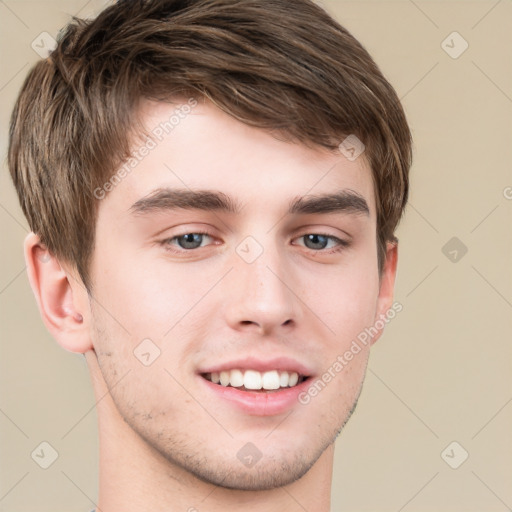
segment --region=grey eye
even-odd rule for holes
[[[333,238],[327,236],[316,234],[309,234],[302,237],[305,242],[305,246],[310,249],[325,249],[327,245],[330,238]]]
[[[204,234],[198,233],[189,233],[184,235],[176,237],[175,238],[177,241],[179,246],[184,249],[194,249],[200,247],[203,240]]]

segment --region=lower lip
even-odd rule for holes
[[[299,404],[298,395],[306,389],[310,383],[310,377],[294,387],[286,388],[282,388],[282,390],[268,392],[260,391],[243,391],[233,387],[227,387],[217,384],[215,384],[199,375],[199,379],[204,383],[209,390],[217,396],[229,402],[242,411],[247,414],[257,416],[269,416],[281,414]]]

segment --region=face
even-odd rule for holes
[[[95,250],[91,270],[93,282],[93,343],[101,371],[119,411],[128,425],[165,458],[203,480],[228,488],[260,490],[288,484],[304,475],[335,438],[355,407],[363,381],[370,343],[361,345],[350,361],[342,358],[362,331],[373,324],[379,313],[379,277],[377,268],[376,215],[371,172],[362,156],[351,162],[343,154],[286,142],[236,121],[208,103],[199,103],[166,134],[160,129],[176,111],[177,104],[144,102],[142,116],[156,143],[135,143],[137,162],[99,203]]]

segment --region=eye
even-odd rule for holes
[[[168,250],[172,252],[179,252],[196,249],[204,246],[203,242],[207,239],[213,239],[208,233],[200,232],[190,232],[192,233],[187,233],[163,240],[161,243]],[[179,247],[179,249],[174,249],[174,247]]]
[[[304,246],[316,252],[323,251],[327,253],[338,252],[349,246],[351,244],[348,241],[340,239],[331,235],[312,233],[314,234],[309,234],[303,235],[296,240],[304,240]],[[325,250],[327,249],[333,249],[331,250]]]
[[[186,233],[162,240],[160,244],[164,246],[165,250],[175,253],[183,253],[192,251],[212,244],[213,236],[206,232],[191,232]],[[304,240],[303,244],[296,244],[301,245],[315,252],[321,252],[327,254],[339,252],[350,245],[350,242],[341,239],[331,235],[315,233],[302,235],[295,240]]]

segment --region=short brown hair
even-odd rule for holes
[[[303,144],[335,149],[347,135],[356,135],[366,146],[365,156],[371,167],[377,206],[377,230],[379,273],[384,268],[386,241],[392,241],[408,197],[408,174],[412,159],[411,135],[399,98],[366,50],[354,37],[311,0],[125,0],[108,7],[92,20],[73,19],[59,38],[58,45],[49,58],[39,62],[29,71],[12,114],[8,159],[10,171],[29,225],[54,256],[75,266],[88,292],[93,288],[88,268],[94,247],[98,202],[93,191],[107,181],[130,153],[129,129],[140,127],[136,117],[138,102],[143,98],[162,100],[187,96],[209,99],[225,112],[244,123],[281,134]]]

